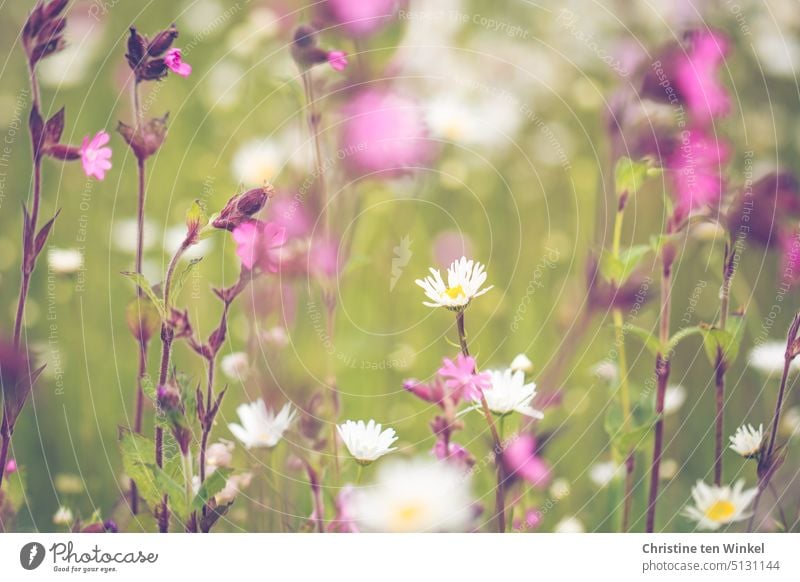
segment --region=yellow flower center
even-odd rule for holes
[[[410,502],[395,509],[392,521],[392,531],[413,531],[419,518],[423,514],[424,510],[423,505],[417,502]]]
[[[464,290],[461,285],[456,285],[455,287],[451,287],[445,290],[445,293],[449,298],[454,300],[461,296],[465,296]]]
[[[718,522],[726,521],[734,515],[736,510],[734,504],[729,501],[723,500],[719,500],[712,504],[705,512],[706,516],[713,521]]]

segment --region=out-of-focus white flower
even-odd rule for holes
[[[272,347],[281,348],[286,347],[289,343],[290,339],[285,327],[278,325],[280,326],[275,326],[263,331],[261,335],[263,340]]]
[[[591,369],[591,371],[596,377],[609,383],[610,384],[614,384],[618,381],[619,373],[617,365],[613,362],[609,360],[604,360],[594,365]]]
[[[72,525],[74,518],[73,513],[68,507],[61,505],[53,516],[52,520],[55,525]]]
[[[309,145],[300,132],[292,128],[266,138],[250,140],[241,146],[234,155],[233,162],[233,172],[236,179],[246,187],[257,187],[275,181],[276,176],[289,167],[296,168],[307,168],[309,159]]]
[[[746,458],[751,458],[756,456],[761,449],[763,440],[763,424],[760,424],[757,430],[751,425],[742,425],[736,430],[735,434],[729,437],[731,443],[730,448],[740,455]]]
[[[516,412],[529,417],[539,419],[543,418],[543,413],[530,406],[536,393],[536,385],[532,382],[525,384],[525,376],[523,372],[507,369],[502,371],[490,371],[491,379],[491,385],[482,391],[490,410],[499,415],[504,415]]]
[[[559,500],[568,497],[571,489],[569,481],[563,478],[558,478],[553,481],[550,487],[549,492],[555,499]]]
[[[169,228],[165,233],[164,240],[164,250],[171,256],[177,251],[185,239],[187,230],[185,225],[178,225]],[[201,258],[207,255],[213,248],[213,238],[206,238],[200,240],[195,244],[189,247],[181,257],[185,260],[191,260]]]
[[[285,404],[281,410],[276,414],[266,406],[261,398],[250,404],[245,403],[236,408],[241,424],[232,423],[228,425],[231,433],[249,449],[254,448],[272,448],[279,442],[295,417],[296,412],[289,403]]]
[[[273,11],[266,7],[260,7],[250,10],[247,18],[238,26],[227,27],[230,31],[228,37],[229,50],[234,54],[240,57],[247,57],[259,52],[259,48],[263,42],[275,36],[280,28],[280,17]]]
[[[232,453],[235,445],[229,441],[221,441],[212,444],[207,448],[205,457],[206,473],[208,475],[212,474],[217,468],[230,468],[233,458]]]
[[[60,274],[72,274],[82,270],[84,263],[83,253],[77,249],[62,249],[53,247],[48,249],[47,255],[49,268],[55,273]]]
[[[451,92],[447,92],[432,99],[427,103],[425,110],[426,123],[434,136],[445,140],[463,144],[474,144],[479,141],[483,131],[483,124],[480,118],[481,111],[477,108],[470,106],[465,98]]]
[[[607,486],[616,478],[623,474],[623,466],[611,461],[595,463],[590,469],[589,474],[590,480],[598,487],[602,488]]]
[[[681,385],[669,385],[664,394],[664,414],[669,415],[676,412],[681,408],[685,401],[687,396],[687,390]]]
[[[788,409],[782,418],[780,428],[784,434],[790,437],[800,435],[800,407],[795,406]]]
[[[430,268],[431,276],[415,281],[425,292],[431,302],[422,302],[429,307],[445,307],[452,310],[464,309],[473,299],[489,291],[493,286],[482,288],[487,278],[483,264],[463,258],[453,262],[447,270],[448,280],[446,285],[438,269]]]
[[[752,349],[748,357],[748,364],[759,372],[769,375],[782,373],[784,367],[786,346],[785,342],[777,341],[770,341],[760,344]],[[796,372],[800,367],[800,359],[794,359],[790,366],[790,372]]]
[[[710,530],[717,530],[723,525],[746,519],[751,515],[746,510],[759,491],[755,488],[744,490],[744,480],[737,481],[733,488],[726,486],[707,485],[699,479],[692,490],[692,495],[695,505],[687,507],[683,514],[697,522],[700,528]]]
[[[407,460],[394,459],[379,466],[375,482],[369,486],[360,488],[353,492],[347,512],[361,529],[367,531],[404,533],[409,532],[455,532],[468,530],[474,518],[474,501],[470,493],[470,480],[455,465],[423,458]]]
[[[521,371],[525,373],[530,373],[533,369],[533,363],[525,354],[521,353],[515,356],[510,365],[510,369],[513,371]]]
[[[224,488],[215,496],[215,500],[218,505],[225,505],[232,502],[241,491],[250,485],[252,478],[252,474],[248,472],[229,477]]]
[[[123,252],[133,254],[136,252],[137,238],[137,220],[133,217],[116,221],[113,225],[111,234],[113,246]],[[154,243],[157,230],[154,224],[145,218],[144,225],[143,250],[147,250],[151,249]]]
[[[84,10],[80,10],[76,8],[69,14],[69,23],[64,32],[66,43],[64,49],[37,63],[37,72],[43,85],[58,88],[62,90],[76,86],[88,80],[88,76],[96,72],[96,61],[100,55],[100,47],[103,43],[104,22]]]
[[[220,366],[223,373],[227,377],[232,380],[240,381],[246,377],[250,370],[250,363],[247,353],[243,352],[234,352],[224,356],[220,362]]]
[[[669,480],[675,477],[678,471],[679,467],[678,463],[675,459],[670,458],[662,460],[659,469],[659,478],[662,480]]]
[[[382,425],[371,419],[365,424],[363,420],[356,421],[348,420],[343,424],[337,426],[337,430],[349,452],[359,464],[367,465],[397,448],[391,446],[398,438],[392,428],[382,429]]]
[[[208,72],[208,76],[203,82],[203,96],[209,108],[212,112],[217,109],[227,110],[239,103],[242,87],[244,86],[243,79],[246,73],[245,69],[237,63],[227,60],[222,60],[214,65]]]
[[[583,522],[574,516],[569,516],[561,519],[554,527],[554,533],[585,533],[585,528]]]

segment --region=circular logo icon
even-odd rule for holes
[[[42,564],[46,554],[44,546],[37,542],[29,542],[23,546],[20,552],[20,562],[23,568],[27,570],[34,570]]]

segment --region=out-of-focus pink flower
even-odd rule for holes
[[[183,77],[188,77],[192,71],[192,66],[182,60],[182,53],[180,48],[171,48],[166,53],[164,57],[164,61],[168,68],[177,74]]]
[[[431,403],[440,404],[445,396],[445,391],[444,386],[438,378],[430,383],[424,383],[414,379],[405,380],[403,384],[404,389],[421,399]]]
[[[11,459],[7,461],[7,463],[5,469],[6,474],[9,475],[17,471],[18,467],[17,463],[16,463],[15,459]]]
[[[541,513],[538,509],[530,508],[524,512],[524,520],[519,518],[514,519],[512,527],[515,531],[526,531],[537,528],[541,522]]]
[[[327,53],[327,60],[330,66],[336,71],[340,72],[346,69],[348,65],[347,55],[344,51],[336,50],[332,50]]]
[[[236,252],[244,267],[252,270],[256,266],[273,273],[278,271],[278,258],[277,251],[286,241],[286,229],[271,222],[264,223],[256,221],[250,221],[242,224],[235,229],[232,234],[237,246]]]
[[[719,72],[729,49],[729,41],[723,34],[711,31],[696,31],[690,35],[690,45],[686,55],[678,60],[675,73],[679,90],[687,106],[695,121],[705,122],[714,117],[723,116],[729,113],[731,108],[730,98],[727,89],[719,80]]]
[[[343,533],[360,533],[357,525],[349,512],[349,506],[355,489],[350,485],[345,485],[336,497],[335,506],[335,516],[333,520],[329,522],[328,531]]]
[[[538,487],[545,487],[550,479],[550,466],[536,454],[536,440],[531,434],[522,434],[508,444],[502,454],[502,458],[504,466],[509,475],[518,477]]]
[[[455,361],[448,358],[444,358],[438,373],[444,380],[446,385],[456,403],[462,399],[471,400],[477,400],[481,398],[482,390],[491,386],[491,375],[486,372],[475,374],[476,363],[474,357],[458,354]]]
[[[336,22],[342,26],[349,35],[359,37],[372,35],[388,24],[394,17],[400,2],[396,0],[326,0],[324,8],[328,15]]]
[[[339,246],[335,240],[314,239],[312,242],[309,254],[309,270],[311,274],[326,278],[335,278],[339,272],[339,256],[338,258]]]
[[[431,451],[436,458],[440,460],[446,460],[466,469],[468,469],[475,464],[475,460],[471,454],[461,445],[451,441],[446,444],[443,439],[438,439]]]
[[[679,222],[692,212],[706,206],[717,206],[725,189],[725,181],[722,175],[722,167],[729,159],[729,148],[727,143],[697,127],[692,127],[681,132],[679,142],[666,159],[666,166],[670,173],[674,190],[674,221]]]
[[[287,239],[297,238],[306,236],[310,233],[311,227],[311,221],[308,212],[301,202],[295,197],[284,195],[278,195],[271,200],[268,207],[268,214],[269,220],[285,228]]]
[[[353,176],[386,178],[396,177],[417,168],[426,166],[433,160],[436,150],[435,143],[428,139],[428,132],[421,110],[416,103],[391,92],[380,90],[368,90],[357,96],[344,110],[345,118],[341,135],[341,149],[344,158],[343,162]]]
[[[112,167],[111,161],[112,149],[106,146],[110,138],[109,134],[101,129],[91,140],[88,135],[83,138],[82,144],[79,150],[83,169],[87,177],[94,177],[99,180],[103,180],[105,176],[105,172]]]

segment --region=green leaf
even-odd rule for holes
[[[156,308],[162,321],[166,319],[166,312],[163,301],[155,292],[153,288],[141,273],[126,271],[120,273],[129,279],[146,294]]]
[[[170,307],[174,304],[180,293],[186,281],[193,270],[201,261],[202,257],[190,260],[184,269],[174,278],[172,285],[172,290],[170,296]]]
[[[613,446],[620,455],[626,455],[642,448],[648,442],[647,438],[653,426],[654,421],[638,425],[626,431],[619,433],[613,441]]]
[[[629,333],[640,340],[652,355],[658,355],[663,350],[660,342],[653,334],[646,330],[637,326],[630,324],[625,324],[623,327],[623,332],[627,334]]]
[[[232,471],[231,469],[217,469],[204,481],[197,494],[192,501],[192,510],[200,510],[211,499],[224,488]]]
[[[705,328],[698,326],[689,326],[691,327],[686,327],[679,330],[670,338],[666,348],[666,354],[667,358],[670,358],[672,354],[682,340],[696,334],[702,334],[705,330]]]
[[[729,364],[737,359],[745,326],[744,325],[744,317],[738,314],[734,314],[729,317],[727,324],[727,329],[723,330],[716,327],[707,327],[703,329],[704,343],[705,352],[709,361],[712,366],[716,365],[718,352],[721,352],[724,356],[725,360]]]
[[[160,502],[161,498],[155,477],[150,467],[155,465],[155,446],[152,440],[134,433],[128,433],[123,436],[120,445],[125,473],[135,482],[142,498],[153,508]]]
[[[627,157],[621,157],[618,161],[615,168],[615,180],[617,197],[627,192],[629,196],[633,196],[641,187],[650,173],[651,164],[647,159],[636,162]]]
[[[209,219],[206,213],[204,205],[199,199],[195,199],[186,213],[186,225],[189,230],[200,231],[209,223]]]
[[[624,418],[622,412],[621,407],[617,401],[611,401],[608,406],[604,418],[604,427],[605,431],[612,440],[620,433],[624,422]]]
[[[12,514],[18,513],[25,503],[26,497],[26,472],[24,468],[18,467],[16,471],[10,474],[7,474],[3,486],[3,490],[0,494],[2,501],[0,504],[0,512],[2,512],[3,504],[8,503],[6,509],[10,506]]]
[[[182,475],[177,479],[155,465],[151,465],[150,468],[154,475],[160,490],[167,495],[170,509],[180,519],[185,521],[188,517],[188,509],[185,489]]]
[[[610,251],[604,250],[601,255],[600,262],[600,273],[605,279],[618,285],[622,285],[631,276],[642,260],[651,250],[650,245],[635,245],[620,251],[619,256],[615,257]]]

